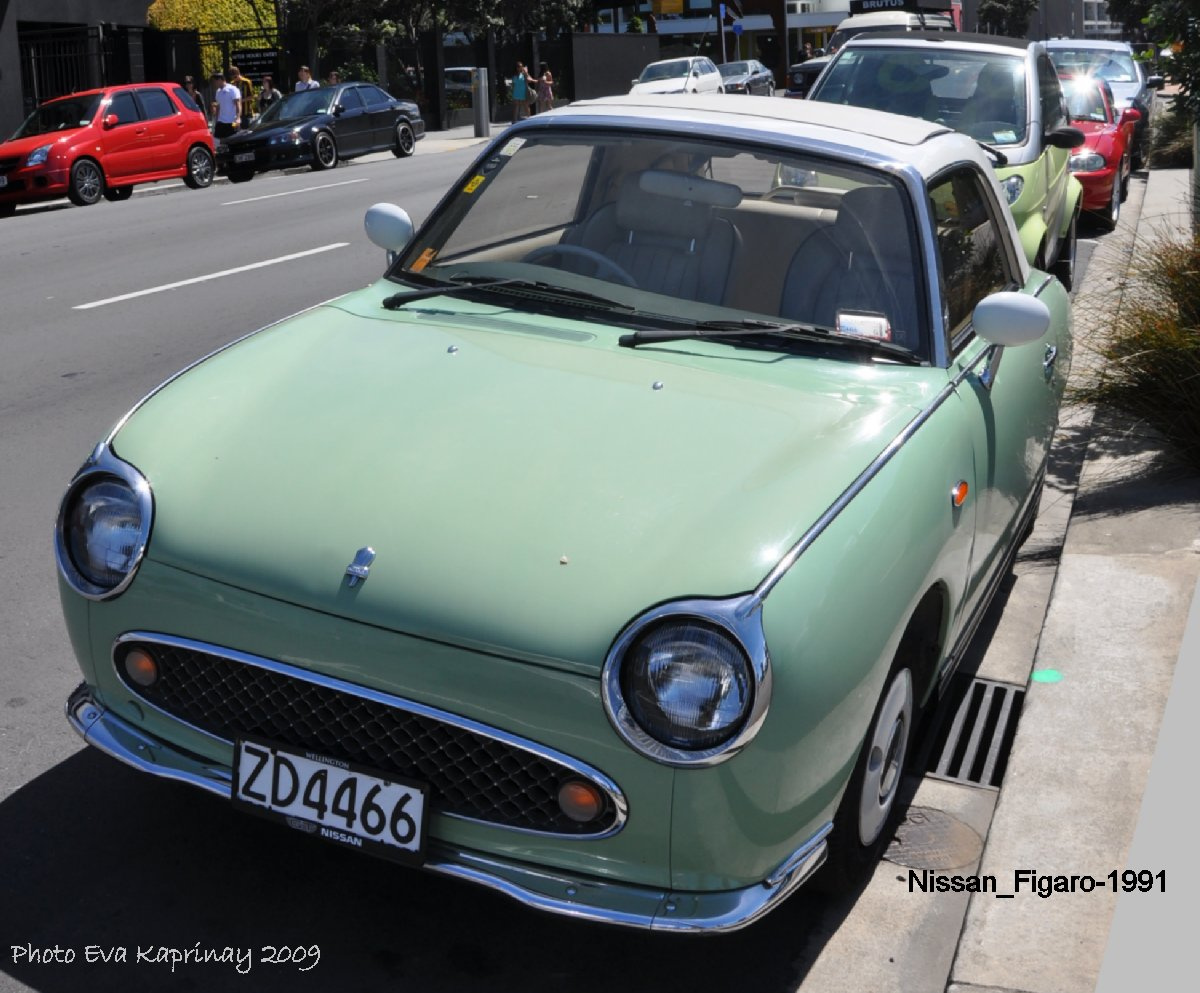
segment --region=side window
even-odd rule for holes
[[[938,248],[941,266],[942,293],[951,343],[956,340],[969,323],[975,306],[987,295],[1004,289],[1011,284],[1002,233],[989,207],[980,176],[969,168],[959,168],[932,186],[929,194],[936,227]]]
[[[342,106],[348,111],[363,110],[363,101],[358,92],[358,87],[348,87],[342,91],[339,100]]]
[[[1060,82],[1052,63],[1046,55],[1040,55],[1037,63],[1042,122],[1042,134],[1048,133],[1068,123],[1068,116]]]
[[[358,87],[359,92],[364,98],[368,106],[373,106],[389,104],[391,100],[390,96],[379,87],[366,85]]]
[[[148,120],[160,119],[172,116],[176,113],[175,108],[167,94],[161,90],[156,88],[137,91],[137,97],[141,104],[144,118]]]
[[[174,87],[172,92],[179,106],[186,110],[193,110],[200,109],[199,101],[202,99],[198,91],[195,99],[185,90],[181,87]]]
[[[104,115],[116,114],[120,125],[132,123],[140,120],[137,105],[131,92],[123,91],[114,95]]]

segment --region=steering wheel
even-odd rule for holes
[[[603,278],[601,273],[608,272],[619,282],[630,287],[637,288],[637,284],[633,276],[616,263],[599,252],[579,246],[567,244],[557,244],[540,247],[528,254],[522,261],[529,263],[537,263],[556,256],[575,256],[589,261],[595,268],[597,278]]]

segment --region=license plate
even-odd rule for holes
[[[427,789],[422,785],[311,752],[300,752],[256,739],[239,739],[235,744],[233,803],[241,808],[333,842],[400,861],[420,862],[424,854]]]
[[[233,155],[233,161],[239,163],[250,162],[254,160],[255,156],[255,152],[244,152]]]
[[[8,183],[7,177],[3,175],[0,175],[0,188],[6,187]]]

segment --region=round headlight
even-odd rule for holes
[[[129,583],[146,547],[151,523],[152,505],[148,484],[131,466],[118,460],[106,449],[102,449],[88,464],[72,484],[63,501],[56,530],[56,552],[62,574],[77,592],[92,599],[103,599],[121,592]]]
[[[753,698],[753,683],[749,662],[738,644],[720,628],[694,620],[673,620],[657,625],[645,632],[628,648],[622,668],[621,687],[623,696],[636,723],[652,738],[674,749],[701,750],[711,748],[731,738],[744,723]]]
[[[1018,175],[1012,175],[1001,181],[1000,185],[1006,197],[1007,202],[1009,206],[1013,205],[1019,198],[1023,189],[1024,181],[1022,177]]]
[[[1105,166],[1105,160],[1101,155],[1095,152],[1087,152],[1083,154],[1072,155],[1069,160],[1069,169],[1073,172],[1092,172],[1102,170]]]

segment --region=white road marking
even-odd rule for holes
[[[237,205],[268,199],[332,188],[370,181],[368,177],[350,180],[277,193],[265,195],[221,203],[222,206]]]
[[[282,263],[344,247],[348,247],[349,243],[332,243],[328,245],[225,270],[202,276],[187,279],[76,306],[72,309],[83,310],[92,309],[106,305],[162,292]]]

